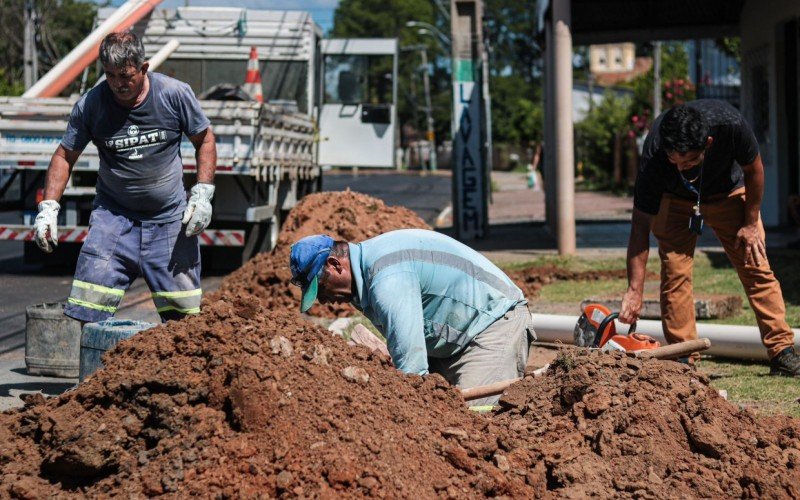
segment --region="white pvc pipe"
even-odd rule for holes
[[[180,45],[179,40],[173,38],[166,44],[152,57],[148,60],[149,64],[149,71],[153,71],[157,69],[161,64],[177,50]]]
[[[122,24],[125,20],[139,9],[147,4],[155,5],[162,0],[130,0],[118,8],[55,66],[24,93],[22,97],[30,98],[46,96],[51,93],[51,88],[61,85],[63,81],[70,80],[69,76],[75,73],[79,73],[96,58],[96,49],[104,37]]]
[[[710,355],[731,358],[764,360],[768,359],[766,350],[761,341],[760,333],[757,327],[732,325],[697,323],[698,338],[708,338],[711,342],[711,348],[704,352]],[[548,342],[561,342],[567,344],[574,344],[573,332],[579,316],[540,314],[532,314],[534,327],[539,341]],[[637,332],[652,336],[665,345],[666,343],[660,321],[646,320],[640,320],[637,324]],[[794,329],[795,349],[800,351],[800,330]],[[629,326],[616,321],[617,332],[626,333]]]

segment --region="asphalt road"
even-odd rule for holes
[[[71,287],[73,269],[67,267],[57,268],[23,264],[22,242],[0,241],[0,359],[23,356],[22,350],[25,340],[25,308],[30,305],[51,302],[66,301]],[[356,176],[349,173],[334,173],[323,175],[323,190],[343,190],[347,188],[381,198],[389,205],[401,204],[414,210],[430,224],[450,201],[450,176],[418,176],[387,173],[367,174],[362,171]],[[150,300],[150,294],[143,280],[138,279],[126,294],[118,313],[120,317],[150,321],[158,321],[157,316]],[[216,289],[223,276],[205,275],[202,282],[203,289],[207,291]],[[14,214],[0,214],[0,222],[19,223],[19,217]]]

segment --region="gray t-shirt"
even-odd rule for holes
[[[74,106],[61,145],[67,150],[82,151],[91,140],[99,151],[100,165],[95,206],[99,206],[141,222],[170,222],[181,219],[186,203],[180,145],[183,133],[193,136],[208,128],[210,123],[189,85],[161,74],[152,72],[148,74],[150,85],[149,92],[144,102],[135,108],[125,108],[116,103],[107,82],[102,83],[83,96]]]

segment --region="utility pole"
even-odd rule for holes
[[[654,44],[654,84],[653,107],[653,119],[660,115],[662,106],[661,97],[661,42],[657,40]]]
[[[426,138],[429,144],[429,151],[430,171],[437,171],[437,157],[433,115],[432,110],[432,105],[430,92],[429,71],[426,46],[422,46],[420,50],[421,55],[423,82],[425,97],[427,127]]]
[[[35,39],[35,27],[37,20],[36,9],[35,11],[34,0],[26,0],[24,6],[23,62],[24,64],[24,82],[26,90],[33,86],[38,79],[38,60]]]
[[[488,200],[490,184],[488,180],[487,121],[487,107],[484,99],[488,97],[488,90],[484,85],[483,61],[485,60],[482,27],[483,9],[482,0],[451,0],[452,55],[453,61],[453,118],[454,122],[453,145],[453,219],[456,237],[460,241],[485,237],[488,230]]]

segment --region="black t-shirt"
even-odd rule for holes
[[[691,107],[700,111],[706,118],[710,127],[709,135],[713,138],[713,143],[706,152],[702,167],[702,183],[700,187],[701,201],[712,195],[728,193],[744,185],[744,176],[740,165],[747,165],[753,162],[759,153],[757,141],[750,127],[742,115],[731,105],[723,101],[708,99],[702,99],[686,103]],[[634,206],[643,212],[653,215],[658,214],[662,193],[669,193],[687,199],[696,200],[697,195],[687,189],[676,166],[669,161],[664,150],[659,147],[659,129],[664,112],[654,121],[652,130],[645,140],[634,192]],[[696,167],[696,171],[685,172],[685,178],[693,180],[700,172],[700,168]],[[696,188],[700,181],[693,183]]]

